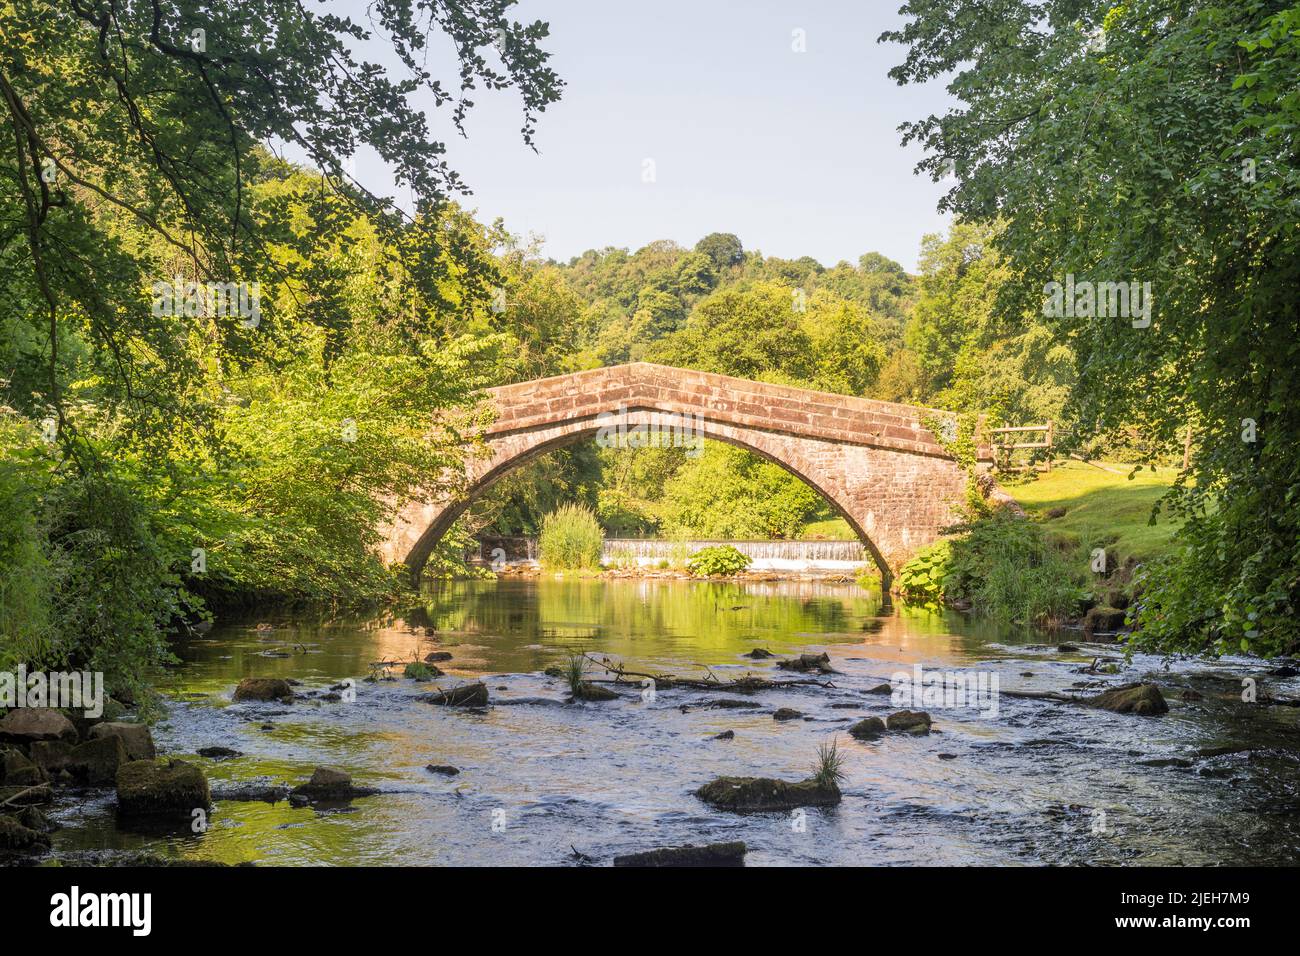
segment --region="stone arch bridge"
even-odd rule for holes
[[[630,363],[493,388],[486,393],[496,417],[482,434],[483,453],[467,462],[465,480],[456,495],[405,504],[385,531],[380,555],[389,563],[404,562],[417,578],[435,544],[471,502],[503,475],[545,452],[592,437],[617,442],[692,442],[704,437],[744,447],[786,468],[821,494],[847,521],[875,559],[888,589],[894,573],[916,550],[936,540],[943,528],[953,522],[965,489],[966,475],[922,421],[947,412],[644,363]]]

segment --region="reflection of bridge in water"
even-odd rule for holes
[[[542,454],[597,435],[663,426],[664,415],[706,437],[743,447],[784,467],[820,493],[848,523],[879,568],[887,588],[896,569],[919,548],[935,540],[952,521],[965,487],[965,474],[927,427],[925,419],[946,414],[922,408],[635,362],[489,389],[487,399],[497,417],[482,433],[486,455],[469,457],[463,488],[453,496],[406,504],[385,531],[381,554],[388,563],[404,562],[417,577],[436,543],[471,502],[505,474]]]

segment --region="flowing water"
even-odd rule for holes
[[[893,609],[855,585],[797,581],[736,584],[673,580],[503,580],[432,585],[421,608],[397,618],[319,621],[270,619],[276,630],[226,624],[176,649],[183,662],[165,686],[169,711],[155,733],[161,751],[202,764],[216,791],[239,782],[302,783],[317,765],[338,766],[381,793],[331,808],[217,799],[206,833],[136,834],[115,827],[112,791],[56,806],[55,853],[71,860],[140,851],[163,856],[268,864],[581,864],[654,847],[743,839],[750,864],[1294,864],[1300,861],[1300,709],[1242,704],[1243,676],[1277,696],[1300,697],[1300,679],[1268,676],[1269,665],[1242,659],[1205,664],[1138,657],[1113,676],[1080,672],[1114,647],[1081,645],[1079,652],[1058,651],[1056,637],[977,626],[961,617]],[[1002,690],[1089,690],[1150,675],[1162,684],[1172,711],[1163,717],[1122,715],[1070,705],[1001,696],[996,711],[930,706],[937,733],[856,741],[845,732],[855,720],[900,709],[868,689],[917,664],[942,671],[995,674]],[[754,709],[719,709],[706,704],[734,693],[627,686],[613,702],[567,704],[564,683],[540,672],[579,650],[620,661],[630,670],[682,675],[798,677],[741,655],[757,645],[782,656],[826,651],[836,671],[828,687],[800,686],[756,693]],[[836,739],[845,756],[842,804],[830,810],[740,816],[714,811],[691,791],[719,775],[807,777],[819,745]],[[413,659],[435,649],[454,655],[433,685],[404,679],[363,682],[375,662]],[[291,677],[307,697],[290,704],[231,703],[233,685],[245,676]],[[416,698],[430,689],[485,678],[493,703],[477,710],[433,706]],[[318,694],[344,678],[357,678],[355,701],[324,702]],[[233,748],[244,755],[219,762],[193,755],[211,745]],[[806,718],[778,722],[771,716],[777,707],[797,708]],[[430,773],[428,764],[454,765],[456,777]]]

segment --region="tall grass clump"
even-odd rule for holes
[[[820,789],[827,790],[837,789],[839,782],[846,777],[843,771],[844,755],[838,750],[838,738],[834,738],[830,744],[819,744],[817,758],[813,766],[813,773],[812,778]]]
[[[591,510],[581,504],[568,504],[558,508],[544,518],[539,538],[539,559],[544,568],[555,570],[582,570],[599,568],[603,549],[604,535],[599,522]]]

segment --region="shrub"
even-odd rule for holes
[[[700,576],[717,576],[738,574],[747,569],[751,563],[751,558],[730,545],[717,545],[703,548],[695,552],[687,562],[687,566],[691,573]]]
[[[603,532],[593,512],[581,504],[562,505],[544,518],[539,539],[539,558],[545,568],[558,570],[599,568],[601,560],[604,540]]]
[[[900,571],[900,589],[907,599],[928,602],[967,600],[979,612],[1000,621],[1023,623],[1055,623],[1075,613],[1086,591],[1082,583],[1087,562],[1072,559],[1052,544],[1037,524],[1001,511],[966,524],[959,536],[923,550]]]
[[[944,600],[946,580],[951,570],[952,547],[949,541],[941,541],[922,549],[901,568],[898,578],[898,586],[901,594],[908,601],[926,604],[939,604]]]

